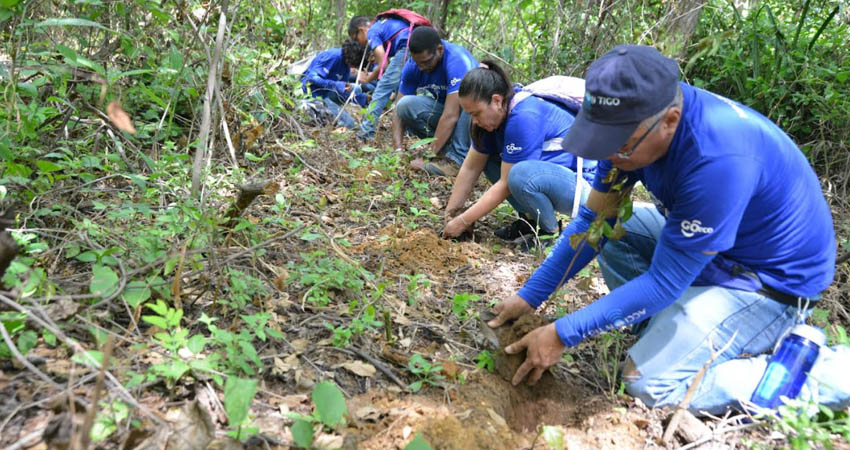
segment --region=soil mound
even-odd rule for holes
[[[434,230],[426,228],[420,228],[413,230],[397,225],[390,225],[379,230],[379,236],[376,240],[363,243],[353,249],[383,261],[385,269],[392,272],[413,274],[420,272],[424,269],[434,274],[445,275],[467,265],[483,252],[481,247],[473,243],[456,243],[441,238]]]

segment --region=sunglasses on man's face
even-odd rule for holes
[[[630,149],[626,151],[620,151],[616,152],[613,156],[620,159],[629,159],[636,149],[642,142],[654,129],[658,124],[662,118],[666,115],[667,110],[665,109],[664,113],[659,116],[641,136],[634,145],[632,145]]]

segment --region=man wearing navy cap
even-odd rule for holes
[[[793,141],[771,121],[744,105],[678,81],[678,65],[649,46],[620,45],[594,62],[587,71],[585,103],[565,140],[563,148],[581,157],[600,160],[592,191],[585,205],[563,234],[583,233],[602,210],[613,226],[621,193],[610,189],[621,182],[627,191],[639,180],[652,195],[656,206],[636,207],[621,240],[600,243],[599,265],[611,292],[587,306],[533,331],[505,349],[509,354],[527,350],[526,362],[515,372],[514,385],[527,377],[533,385],[547,368],[561,360],[564,349],[608,330],[637,324],[638,342],[629,350],[623,376],[628,392],[654,407],[679,405],[699,370],[717,353],[689,404],[691,412],[719,414],[748,400],[765,370],[769,351],[805,310],[814,305],[833,279],[836,246],[830,210],[823,196],[817,176]],[[537,308],[560,284],[583,268],[597,253],[589,244],[572,249],[568,239],[560,239],[547,259],[518,292],[495,307],[498,317],[489,323],[494,327]],[[850,406],[850,378],[843,374],[850,365],[850,347],[824,348],[800,395],[836,409]],[[604,182],[613,168],[618,169],[617,180]]]

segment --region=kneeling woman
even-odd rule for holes
[[[562,148],[562,141],[574,121],[574,115],[559,103],[531,95],[511,104],[515,91],[507,75],[495,62],[485,60],[480,67],[469,71],[462,80],[459,90],[459,100],[462,107],[471,117],[472,148],[468,153],[457,176],[446,210],[447,223],[444,229],[444,237],[458,237],[475,221],[488,214],[506,199],[520,213],[520,219],[494,233],[504,240],[532,242],[537,227],[537,234],[541,236],[558,234],[560,229],[555,210],[567,214],[572,211],[577,181],[576,171],[577,159]],[[475,204],[456,216],[470,195],[482,171],[493,184]],[[583,161],[583,179],[591,182],[595,171],[596,161]],[[589,189],[585,186],[581,200],[585,200]]]

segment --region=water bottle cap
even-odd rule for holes
[[[795,334],[808,340],[819,346],[823,346],[826,342],[826,337],[823,331],[819,328],[812,326],[804,324],[798,324],[791,330],[791,334]]]

